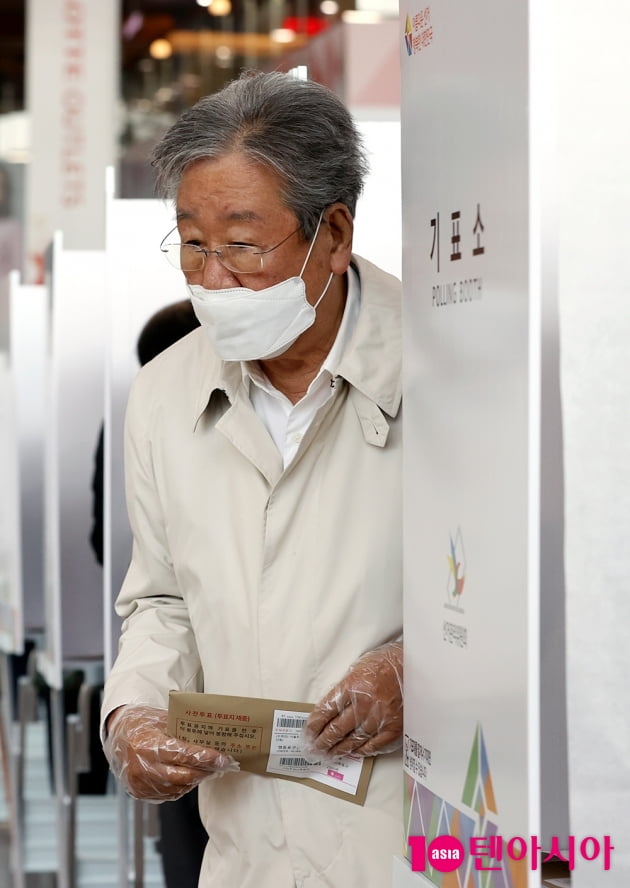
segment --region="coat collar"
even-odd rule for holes
[[[353,255],[352,263],[358,273],[361,284],[361,304],[355,330],[338,367],[337,373],[389,416],[396,417],[400,405],[402,385],[401,374],[401,285],[397,279],[361,257]],[[234,403],[239,388],[243,383],[243,372],[240,362],[223,362],[212,350],[205,330],[196,330],[196,348],[202,352],[198,355],[202,369],[195,401],[193,422],[195,426],[208,405],[213,393],[218,390],[225,393],[230,403]]]
[[[401,372],[402,358],[401,327],[401,284],[397,279],[361,257],[353,256],[353,264],[358,272],[361,284],[361,306],[355,330],[339,366],[338,373],[391,417],[396,417],[400,405],[402,386]]]

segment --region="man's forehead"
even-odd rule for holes
[[[241,223],[267,225],[279,214],[284,215],[281,180],[276,172],[238,152],[216,158],[202,159],[191,164],[185,170],[179,184],[176,200],[176,216],[178,222],[188,220],[199,224],[226,225]]]

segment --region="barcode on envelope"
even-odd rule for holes
[[[302,767],[311,768],[313,764],[305,759],[301,757],[280,757],[279,761],[279,765],[285,767]]]
[[[302,728],[307,720],[306,717],[286,717],[282,716],[277,719],[276,723],[276,727],[287,728]]]

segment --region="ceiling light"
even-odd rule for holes
[[[270,34],[270,38],[273,42],[280,43],[290,43],[294,41],[296,37],[296,32],[291,29],[285,28],[279,28],[271,31]]]
[[[169,58],[173,52],[172,44],[166,39],[160,38],[152,42],[149,47],[149,52],[152,57],[160,60]]]
[[[216,48],[215,55],[215,59],[216,63],[219,68],[230,68],[233,62],[234,54],[231,48],[225,45],[221,45]]]
[[[336,15],[339,11],[339,4],[334,0],[323,0],[320,4],[320,10],[323,15]]]
[[[231,13],[232,9],[231,0],[213,0],[208,6],[208,12],[214,16],[225,16]]]

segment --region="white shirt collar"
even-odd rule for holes
[[[334,392],[334,378],[357,322],[360,303],[360,283],[357,273],[349,268],[347,298],[341,323],[332,347],[316,376],[312,381],[305,395],[295,404],[272,385],[256,362],[242,363],[243,380],[248,388],[250,400],[255,411],[267,429],[283,457],[285,468],[291,462],[318,409],[325,404]]]

